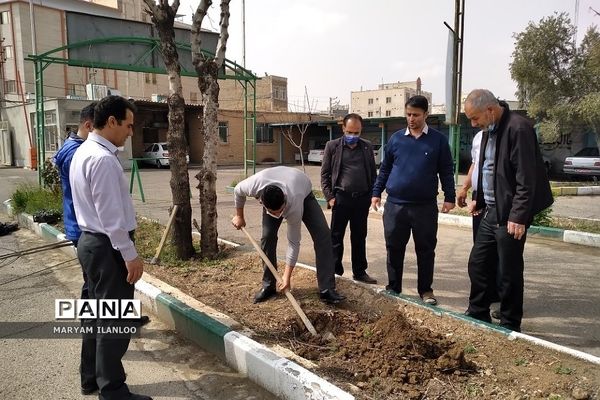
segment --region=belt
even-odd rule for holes
[[[338,189],[337,191],[336,189],[336,194],[339,193],[345,196],[351,197],[352,198],[356,198],[365,196],[370,194],[372,192],[370,191],[358,191],[354,192],[346,191]]]
[[[109,238],[108,235],[107,235],[103,233],[86,231],[82,231],[82,235],[83,233],[97,237],[102,237]],[[134,241],[135,234],[135,230],[133,230],[128,232],[129,236],[132,241]]]

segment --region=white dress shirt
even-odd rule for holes
[[[472,154],[472,163],[474,164],[471,179],[472,188],[474,191],[477,190],[479,171],[479,157],[482,138],[482,129],[474,136],[472,143],[471,156]]]
[[[138,256],[135,246],[128,234],[137,227],[135,213],[122,167],[116,155],[118,150],[116,146],[103,137],[93,131],[75,153],[70,166],[70,182],[75,212],[80,229],[85,232],[100,233],[108,236],[114,249],[119,250],[125,261],[131,261]]]
[[[275,185],[282,189],[286,199],[286,203],[282,215],[287,221],[287,232],[288,246],[286,256],[286,264],[293,267],[297,261],[300,247],[301,231],[301,227],[303,212],[304,200],[312,191],[312,184],[308,176],[301,171],[294,168],[280,166],[265,169],[238,183],[234,189],[234,202],[236,208],[243,208],[245,204],[247,195],[260,199],[265,187],[269,185]]]

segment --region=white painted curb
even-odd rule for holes
[[[600,247],[600,234],[589,233],[577,231],[565,230],[563,236],[563,241],[568,243],[577,244],[595,247]]]
[[[542,339],[537,338],[532,336],[517,332],[511,332],[508,336],[509,340],[521,339],[535,344],[546,348],[554,350],[559,352],[568,354],[576,358],[578,358],[597,365],[600,365],[600,357],[594,356],[594,355],[577,350],[573,349]]]
[[[328,399],[351,400],[355,397],[342,390],[295,363],[280,356],[263,345],[237,332],[233,331],[225,335],[225,351],[228,364],[253,381],[268,390],[275,395],[283,399],[294,400],[323,400]]]

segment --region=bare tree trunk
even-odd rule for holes
[[[179,211],[175,218],[172,240],[179,259],[188,259],[195,253],[192,242],[191,219],[192,212],[191,208],[189,178],[186,159],[186,152],[187,146],[184,135],[185,125],[185,103],[182,92],[181,73],[174,36],[174,20],[179,4],[179,0],[175,0],[170,7],[167,0],[161,0],[158,5],[152,0],[144,0],[153,23],[158,31],[161,43],[161,51],[169,78],[168,117],[169,124],[167,136],[171,176],[170,183],[173,205],[179,205]]]
[[[212,2],[211,0],[202,0],[199,5],[193,17],[191,44],[192,50],[192,59],[198,78],[198,86],[202,95],[203,113],[203,119],[202,130],[204,139],[203,162],[202,168],[197,175],[201,209],[201,256],[208,259],[216,258],[218,251],[217,213],[216,204],[217,200],[216,189],[217,170],[218,108],[218,97],[219,93],[218,74],[219,68],[224,64],[226,45],[228,38],[229,14],[229,0],[221,0],[220,34],[215,57],[211,58],[204,56],[201,51],[201,41],[200,34],[202,22]]]
[[[216,207],[217,199],[216,190],[217,168],[216,161],[217,155],[218,119],[218,101],[219,87],[216,74],[216,68],[214,68],[215,74],[209,73],[203,77],[207,86],[206,97],[203,110],[204,122],[203,126],[204,144],[203,164],[201,169],[196,176],[199,182],[198,186],[199,190],[201,207],[201,253],[203,257],[214,258],[218,253],[217,211]],[[207,63],[207,67],[211,66],[216,67],[214,63]]]

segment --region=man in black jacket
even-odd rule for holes
[[[471,285],[468,310],[466,314],[483,321],[490,322],[489,308],[494,289],[490,283],[495,281],[490,275],[495,273],[486,260],[497,251],[500,281],[500,326],[520,332],[523,312],[524,268],[523,253],[527,230],[536,214],[550,206],[554,202],[534,129],[527,119],[509,110],[505,103],[500,103],[489,90],[478,89],[471,92],[465,102],[465,114],[471,121],[472,126],[484,130],[480,151],[479,174],[475,212],[484,213],[469,260],[468,268]]]
[[[374,158],[373,147],[369,141],[360,138],[362,127],[362,118],[357,114],[347,114],[343,120],[343,129],[344,135],[340,138],[327,142],[324,153],[321,171],[321,184],[324,195],[328,203],[328,208],[332,208],[331,229],[331,235],[336,274],[342,275],[344,271],[342,263],[344,247],[343,241],[348,222],[350,223],[351,237],[351,255],[353,276],[355,280],[370,283],[378,283],[366,273],[367,265],[366,250],[367,222],[373,185],[377,174]]]

